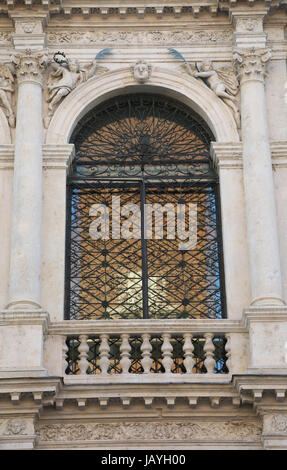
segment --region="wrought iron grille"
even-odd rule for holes
[[[224,287],[219,206],[218,180],[209,158],[210,132],[198,116],[177,102],[158,96],[144,95],[128,95],[114,99],[86,115],[79,124],[72,138],[76,148],[76,154],[68,179],[67,204],[67,217],[66,296],[65,302],[66,318],[72,319],[197,318],[222,318],[224,314]],[[196,207],[196,243],[190,248],[183,244],[176,210],[183,207]],[[107,207],[102,224],[97,224],[96,237],[92,235],[91,227],[98,213],[91,208]],[[164,208],[161,213],[161,225],[157,228],[154,213],[144,212],[147,206],[154,208]],[[124,212],[122,208],[132,204],[134,213],[138,209],[139,218],[132,219],[129,211]],[[190,219],[185,209],[182,228],[187,235]],[[174,231],[170,237],[170,225]],[[169,219],[171,207],[174,211]],[[99,228],[103,235],[98,237]]]

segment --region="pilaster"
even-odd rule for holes
[[[47,15],[37,14],[34,10],[30,13],[24,10],[10,11],[10,17],[14,20],[15,32],[12,36],[14,51],[11,58],[17,85],[17,109],[15,139],[12,218],[10,254],[9,295],[6,310],[0,313],[0,329],[1,343],[0,366],[0,377],[38,377],[45,376],[47,372],[43,365],[43,342],[49,315],[41,309],[41,288],[40,283],[41,277],[42,197],[42,145],[43,137],[42,114],[42,99],[43,73],[48,61],[47,52],[42,48],[45,44],[43,29],[44,21]]]
[[[265,85],[266,67],[272,55],[271,50],[266,48],[266,37],[263,28],[264,11],[255,11],[250,18],[238,11],[231,14],[236,30],[234,34],[235,49],[233,57],[240,83],[241,97],[242,145],[243,173],[248,242],[251,288],[251,305],[244,310],[243,321],[249,332],[250,352],[250,363],[248,371],[251,374],[286,374],[287,370],[286,356],[287,310],[282,295],[282,285],[276,209],[270,145],[266,106]]]

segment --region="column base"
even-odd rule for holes
[[[283,375],[287,373],[287,306],[281,306],[275,305],[271,306],[263,305],[256,305],[245,310],[243,314],[243,324],[249,330],[250,353],[250,363],[248,369],[248,374],[257,374],[262,375],[266,374],[277,375]]]
[[[41,308],[40,304],[37,303],[32,301],[26,300],[22,300],[24,301],[13,301],[9,303],[6,307],[7,310],[22,310],[41,309]]]
[[[43,364],[43,343],[44,335],[49,323],[49,317],[48,313],[41,310],[27,310],[8,310],[0,311],[0,342],[1,346],[0,365],[0,377],[10,378],[21,377],[40,377],[47,376],[48,373]]]
[[[271,296],[269,297],[259,297],[254,299],[251,303],[251,307],[256,306],[260,307],[260,306],[264,307],[273,306],[286,306],[286,305],[285,301],[281,298],[276,296],[272,297]]]

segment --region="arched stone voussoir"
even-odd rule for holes
[[[236,142],[240,140],[235,121],[230,110],[204,83],[186,74],[157,67],[154,67],[150,78],[144,85],[136,83],[129,67],[122,69],[95,76],[79,86],[64,99],[57,109],[47,130],[46,139],[46,144],[64,144],[69,143],[70,137],[79,120],[91,109],[104,101],[118,95],[134,92],[145,92],[156,93],[172,97],[186,104],[201,116],[209,126],[214,135],[217,142]]]

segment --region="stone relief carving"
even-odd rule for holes
[[[24,32],[30,34],[33,32],[36,26],[36,24],[31,22],[27,23],[23,23],[22,26]]]
[[[264,432],[267,433],[275,433],[286,434],[287,432],[287,415],[281,414],[278,414],[274,415],[268,415],[264,417]]]
[[[12,435],[25,434],[26,426],[26,424],[23,420],[19,419],[12,419],[8,421],[6,429],[7,433],[7,434]]]
[[[199,78],[205,79],[207,83],[214,93],[220,98],[232,109],[237,126],[240,127],[240,115],[238,103],[234,96],[238,93],[239,83],[232,68],[230,67],[222,67],[215,70],[212,61],[208,60],[201,63],[198,67],[198,71],[194,73],[194,77]]]
[[[127,440],[142,440],[144,436],[148,440],[193,440],[205,438],[213,441],[224,440],[250,441],[259,440],[261,435],[261,425],[256,423],[248,423],[240,421],[232,421],[228,422],[189,422],[185,423],[179,422],[158,423],[150,422],[142,422],[132,423],[124,422],[119,424],[111,423],[99,424],[95,423],[75,424],[77,423],[69,424],[64,423],[58,424],[38,424],[36,433],[41,441],[66,441],[89,440],[114,440],[118,441]]]
[[[12,94],[14,91],[14,80],[13,73],[14,67],[10,64],[0,64],[0,105],[4,111],[7,118],[8,122],[11,127],[15,127],[15,115],[12,108],[11,100]]]
[[[132,67],[133,72],[135,81],[136,81],[142,84],[146,82],[150,77],[152,68],[148,63],[143,60],[138,60]]]
[[[232,111],[238,128],[240,128],[240,116],[239,105],[235,97],[239,90],[239,83],[232,66],[227,66],[215,68],[211,60],[206,60],[198,64],[191,64],[187,62],[180,52],[174,49],[169,49],[169,52],[178,59],[183,62],[186,70],[193,77],[202,79],[210,89],[230,107]]]
[[[48,96],[46,101],[49,103],[48,110],[48,115],[44,122],[45,127],[47,127],[54,112],[56,107],[59,103],[65,97],[80,84],[86,81],[94,75],[98,66],[98,59],[99,59],[112,50],[109,49],[104,49],[98,53],[92,63],[81,67],[77,59],[68,59],[63,52],[56,52],[53,57],[51,68],[48,78],[47,89]]]
[[[239,18],[236,23],[237,30],[240,32],[260,32],[262,29],[262,19],[254,18]]]
[[[5,43],[3,44],[7,43],[10,43],[11,41],[11,33],[5,32],[1,31],[3,32],[0,32],[0,44]]]
[[[192,42],[201,43],[206,43],[226,42],[232,40],[232,29],[227,29],[225,30],[216,31],[200,30],[191,30],[187,31],[177,30],[172,31],[168,30],[136,31],[87,31],[83,32],[69,31],[54,31],[47,34],[48,44],[68,44],[70,43],[85,44],[95,43],[100,44],[155,44],[167,44],[184,43],[188,44]]]
[[[11,419],[6,419],[0,420],[0,435],[6,436],[7,435],[21,435],[28,434],[29,430],[27,424],[23,419],[17,418],[9,418]]]

